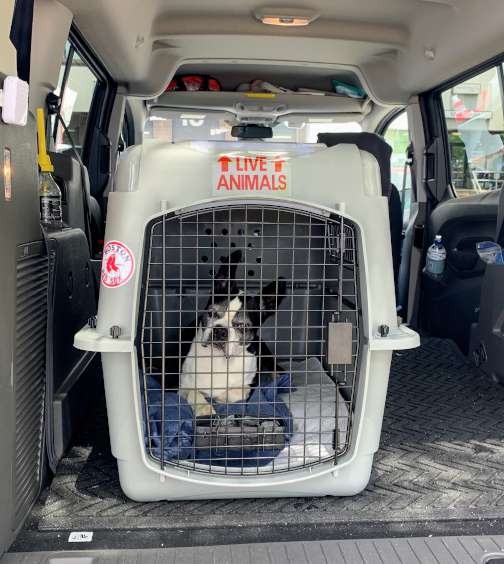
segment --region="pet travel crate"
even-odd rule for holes
[[[418,334],[397,324],[387,202],[376,157],[352,144],[333,146],[245,142],[192,142],[176,144],[153,142],[129,149],[120,161],[114,192],[110,193],[97,320],[76,334],[75,347],[101,353],[112,451],[117,460],[121,485],[127,495],[136,500],[328,495],[353,495],[368,484],[374,453],[378,447],[392,351],[418,346]]]

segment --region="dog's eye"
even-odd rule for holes
[[[208,310],[207,312],[207,316],[211,319],[213,319],[217,318],[217,311],[215,310]]]

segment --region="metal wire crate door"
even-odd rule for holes
[[[349,449],[359,357],[360,323],[356,227],[347,219],[272,205],[232,204],[215,208],[165,215],[147,224],[138,338],[146,449],[161,466],[176,465],[200,472],[239,474],[271,474],[336,460]]]

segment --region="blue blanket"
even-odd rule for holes
[[[225,466],[258,466],[266,465],[277,456],[284,445],[274,445],[269,448],[260,447],[232,450],[215,447],[211,448],[196,448],[193,444],[193,414],[192,409],[185,399],[173,391],[164,391],[164,430],[162,423],[162,391],[158,382],[154,378],[147,376],[148,420],[144,422],[146,443],[155,458],[161,458],[162,441],[164,441],[164,460],[185,460],[192,459],[204,464],[210,463]],[[221,417],[235,416],[240,417],[251,417],[261,419],[275,419],[282,424],[287,444],[293,432],[292,416],[286,404],[278,395],[293,390],[290,375],[284,374],[276,378],[263,376],[246,401],[226,404],[213,401],[211,402],[217,415]],[[198,425],[205,424],[204,419],[198,418]],[[150,430],[150,442],[148,435]]]
[[[154,457],[161,459],[161,449],[164,441],[164,460],[179,459],[189,459],[192,453],[193,421],[193,412],[187,401],[176,393],[168,391],[164,392],[164,437],[162,422],[162,402],[163,394],[159,383],[152,376],[146,378],[148,406],[148,416],[146,422],[144,401],[142,402],[146,445]],[[142,388],[143,395],[143,378],[141,378]]]

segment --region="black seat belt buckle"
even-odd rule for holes
[[[414,247],[419,249],[423,249],[424,246],[425,228],[424,224],[419,224],[414,226],[413,243]]]

